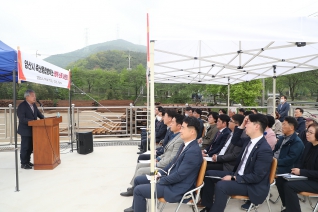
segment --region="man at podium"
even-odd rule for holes
[[[30,161],[30,157],[33,150],[32,135],[32,127],[28,126],[28,122],[32,120],[37,120],[37,118],[44,119],[44,118],[43,114],[39,111],[35,103],[36,101],[36,95],[34,91],[32,90],[27,90],[24,94],[25,101],[22,102],[18,107],[17,111],[17,115],[19,119],[18,134],[20,134],[21,138],[20,158],[21,164],[21,168],[26,169],[32,169],[33,164]]]

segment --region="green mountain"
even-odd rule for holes
[[[146,53],[146,46],[141,45],[137,45],[121,39],[117,39],[119,40],[115,40],[97,44],[94,44],[78,50],[71,52],[63,54],[53,55],[49,57],[44,59],[46,61],[62,68],[65,68],[71,63],[89,56],[96,53],[110,50],[114,50],[127,51],[127,55],[128,55],[128,51]]]
[[[133,52],[113,50],[109,50],[109,51],[100,52],[96,53],[72,63],[67,66],[67,69],[72,69],[73,67],[77,67],[83,70],[92,70],[96,69],[111,70],[115,70],[119,72],[129,67],[129,62],[128,58],[130,54],[131,61],[130,59],[130,68],[132,69],[136,68],[137,65],[142,64],[144,68],[145,66],[146,68],[146,53],[137,52]]]

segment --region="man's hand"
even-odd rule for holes
[[[231,175],[227,175],[223,177],[222,180],[227,181],[231,181],[232,176]],[[236,179],[235,175],[234,178]]]
[[[202,138],[200,138],[197,140],[200,145],[202,142]]]
[[[212,157],[212,161],[215,162],[217,161],[217,155],[215,153]]]
[[[246,116],[243,121],[240,127],[238,128],[243,129],[245,129],[245,125],[246,125],[249,119],[248,116]]]
[[[300,175],[300,169],[298,168],[293,168],[292,170],[291,168],[291,173],[296,175]]]

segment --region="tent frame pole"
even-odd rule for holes
[[[15,151],[15,162],[16,180],[16,192],[19,192],[19,182],[18,165],[18,155],[17,138],[17,115],[16,98],[16,72],[17,71],[13,70],[13,81],[12,79],[13,85],[13,99],[14,117],[14,133]]]
[[[276,77],[277,79],[276,72],[276,65],[273,65],[273,115],[275,118],[275,114],[276,108],[275,110],[276,106]]]

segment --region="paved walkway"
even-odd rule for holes
[[[53,170],[26,170],[19,168],[20,188],[20,192],[15,192],[15,185],[14,152],[0,152],[0,212],[10,212],[14,211],[29,212],[55,212],[72,211],[85,212],[90,211],[121,212],[126,208],[130,206],[132,202],[132,197],[123,197],[118,194],[127,189],[135,168],[137,157],[137,146],[102,146],[100,147],[95,147],[93,153],[86,155],[81,155],[76,152],[68,153],[64,150],[61,156],[61,164]],[[242,211],[238,208],[243,202],[236,200],[231,200],[225,211]],[[175,210],[177,204],[168,204],[164,211],[171,212]],[[272,212],[280,211],[280,201],[276,204],[271,204]],[[307,200],[306,204],[301,203],[303,211],[311,211]],[[183,205],[180,212],[193,211],[188,206]],[[268,211],[266,204],[262,204],[259,209],[259,212]],[[272,193],[277,196],[276,186]]]

